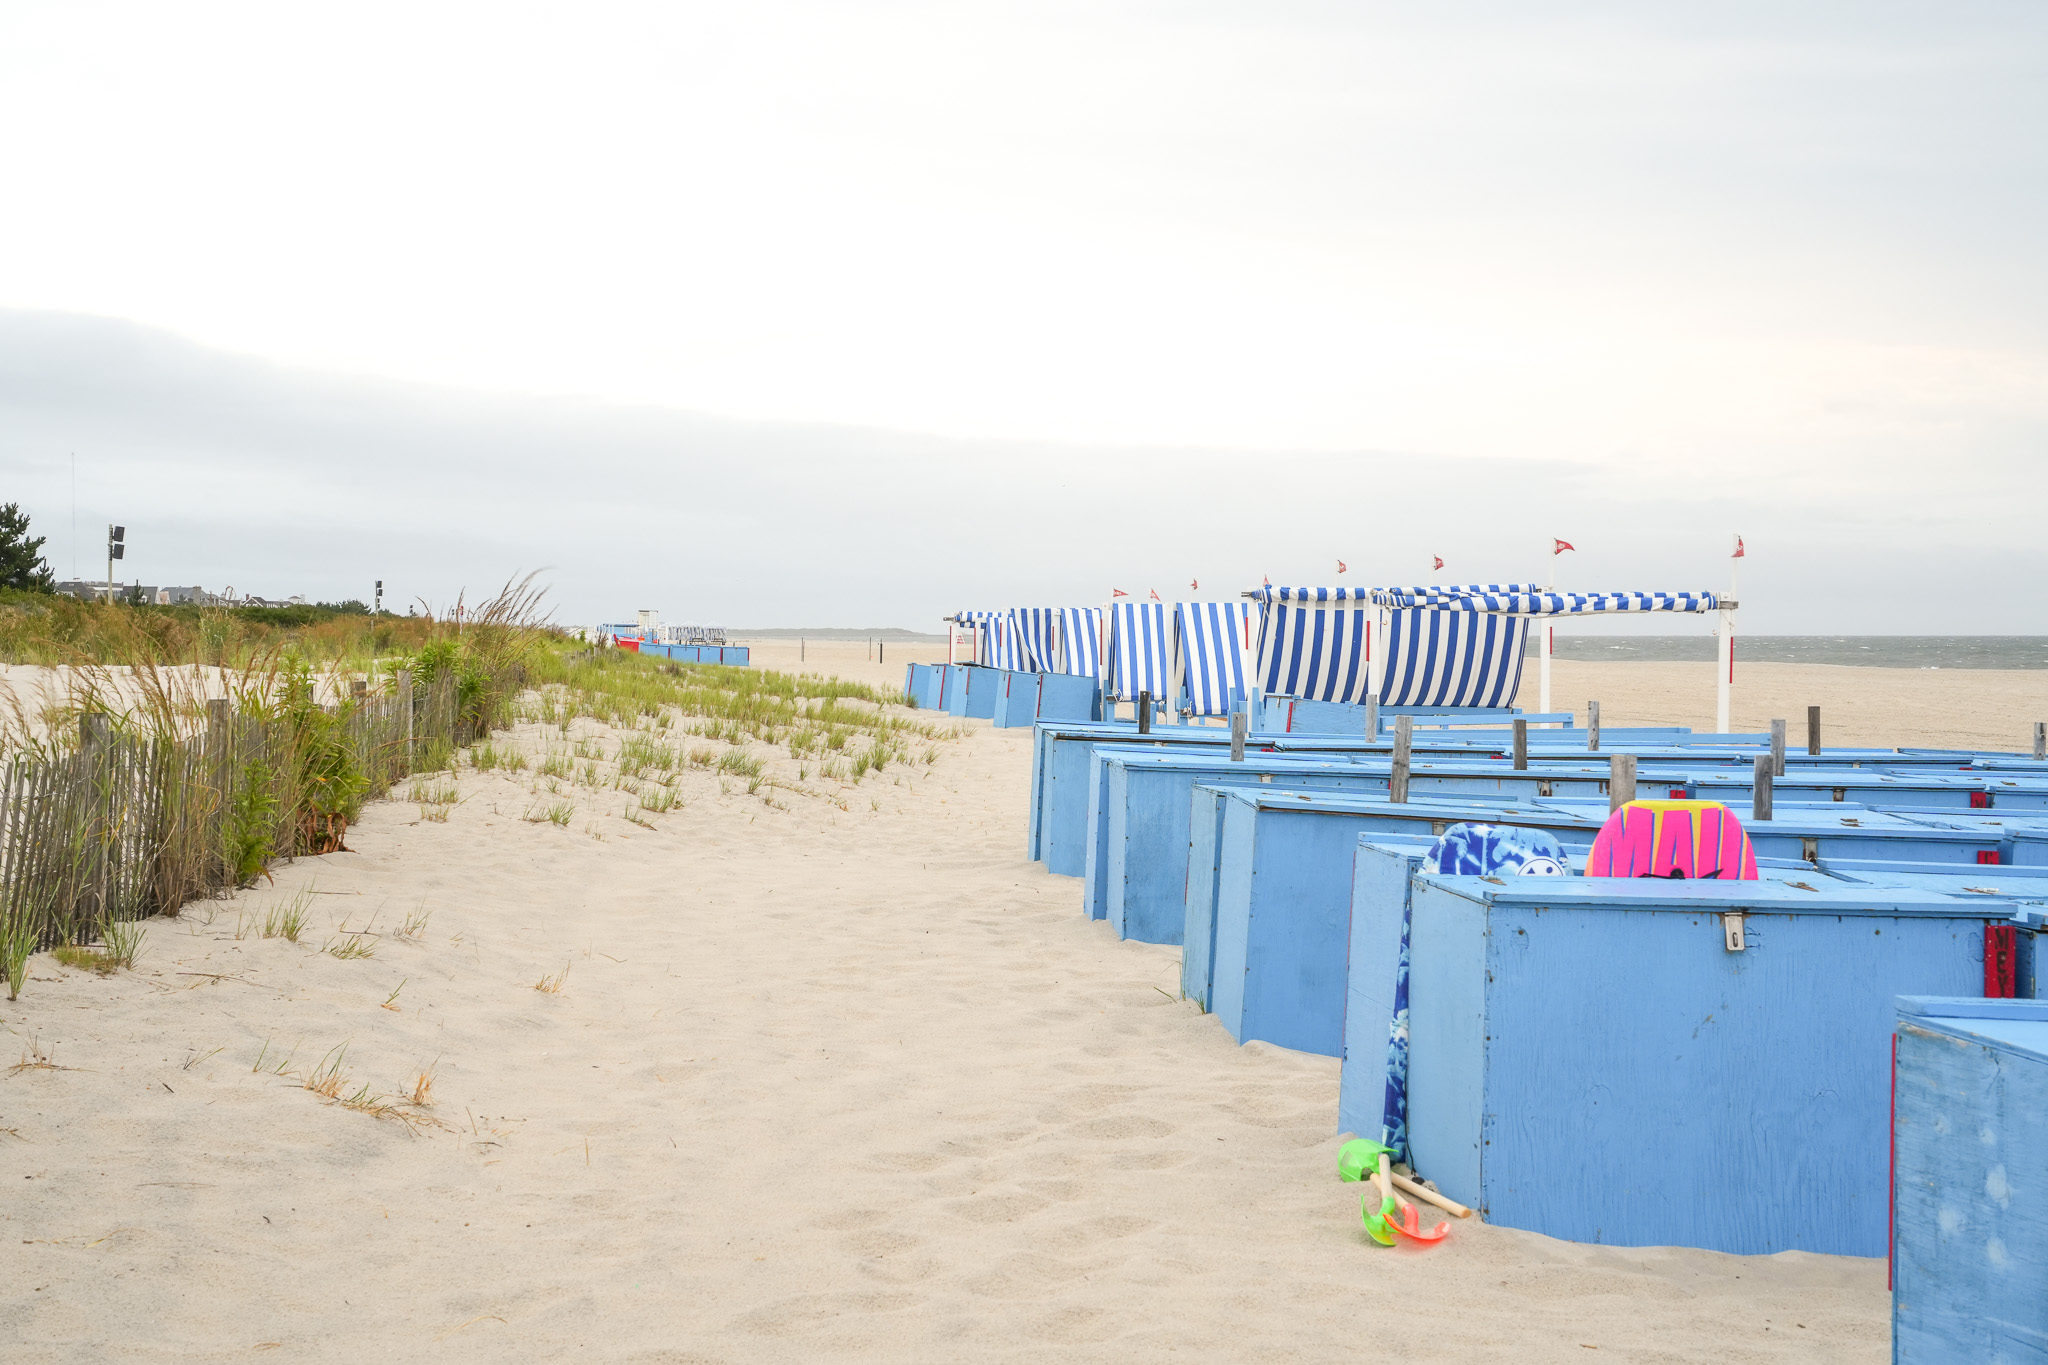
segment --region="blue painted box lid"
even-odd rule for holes
[[[2048,1062],[2048,1000],[1996,999],[1953,997],[1899,996],[1895,1003],[1902,1020],[1909,1019],[1918,1026],[2043,1062]]]
[[[1991,897],[1964,899],[1950,895],[1906,889],[1855,886],[1819,878],[1811,889],[1774,881],[1665,880],[1650,878],[1541,877],[1500,880],[1467,876],[1423,876],[1425,880],[1466,897],[1507,908],[1527,906],[1613,910],[1741,911],[1764,914],[1864,915],[1992,919],[2009,917],[2015,908],[2009,901]]]

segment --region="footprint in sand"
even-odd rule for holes
[[[1177,1126],[1146,1115],[1113,1115],[1079,1122],[1071,1125],[1068,1131],[1090,1139],[1110,1141],[1165,1138],[1177,1131]]]

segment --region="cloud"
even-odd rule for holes
[[[391,601],[445,603],[545,565],[563,620],[613,619],[638,607],[731,625],[933,626],[940,614],[967,607],[1102,601],[1112,586],[1176,597],[1192,577],[1219,597],[1261,582],[1331,582],[1340,556],[1354,584],[1427,581],[1430,555],[1444,557],[1444,581],[1522,581],[1548,572],[1547,538],[1560,534],[1581,548],[1558,562],[1561,585],[1600,589],[1725,587],[1730,533],[1749,538],[1741,592],[1748,632],[2048,633],[2036,590],[2044,558],[2030,522],[2048,479],[2021,439],[1996,456],[1874,463],[1832,479],[1794,468],[1770,478],[1731,478],[1709,466],[1637,478],[1605,461],[1486,458],[1400,450],[1335,451],[958,439],[846,426],[739,420],[645,406],[499,394],[322,373],[219,352],[137,324],[73,315],[0,310],[0,463],[63,575],[71,570],[68,454],[79,458],[80,568],[95,573],[100,522],[129,525],[129,577],[322,598],[361,597],[382,577]]]

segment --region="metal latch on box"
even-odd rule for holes
[[[1727,951],[1734,952],[1744,951],[1746,947],[1745,924],[1745,912],[1738,910],[1722,912],[1721,917],[1724,933],[1724,945]]]
[[[1819,844],[1818,837],[1809,837],[1802,838],[1802,853],[1804,860],[1817,865],[1819,854]]]

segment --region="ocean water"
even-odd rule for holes
[[[1782,636],[1736,634],[1736,661],[1797,663],[1906,668],[1995,669],[2006,670],[2048,669],[2048,636]],[[1555,637],[1554,657],[1580,660],[1713,662],[1717,643],[1711,633],[1679,636],[1567,636],[1561,632]],[[1536,653],[1536,637],[1531,633],[1530,654]]]

